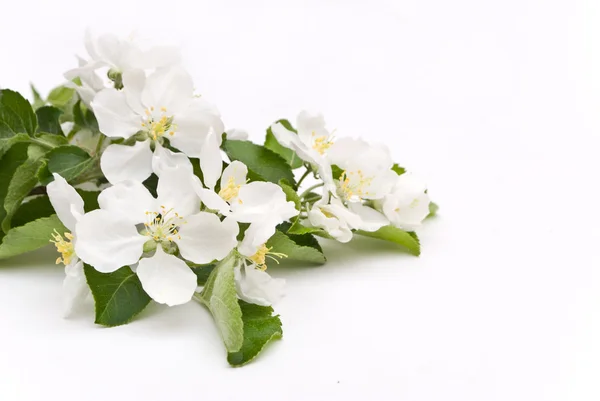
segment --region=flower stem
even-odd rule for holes
[[[312,190],[323,186],[325,184],[323,183],[318,183],[306,189],[300,196],[301,200],[302,199],[308,195]]]
[[[308,169],[307,167],[307,171],[302,175],[297,184],[297,187],[300,187],[301,184],[306,177],[311,173],[311,169]]]
[[[50,150],[55,148],[59,145],[57,145],[50,143],[37,139],[33,138],[29,138],[29,142],[40,146]]]

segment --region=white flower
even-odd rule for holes
[[[377,208],[382,211],[394,226],[406,230],[411,231],[418,227],[429,213],[429,208],[430,200],[426,190],[425,184],[411,174],[405,173],[396,178],[392,191],[381,200],[375,202]]]
[[[249,135],[247,131],[240,129],[230,129],[226,131],[226,135],[227,139],[232,140],[248,140]]]
[[[76,89],[84,102],[89,106],[95,94],[105,88],[114,86],[107,77],[108,72],[115,77],[119,74],[134,69],[141,69],[146,70],[165,67],[178,64],[180,60],[179,50],[170,46],[155,46],[143,50],[139,41],[131,37],[123,39],[111,34],[105,34],[94,38],[88,29],[85,35],[85,46],[90,59],[78,57],[79,67],[66,72],[64,77],[71,81],[78,77],[82,85],[69,84]]]
[[[234,269],[234,275],[236,287],[239,298],[247,302],[264,306],[269,306],[278,301],[284,296],[285,279],[274,279],[265,271],[256,267],[255,265],[243,262]]]
[[[192,78],[181,68],[175,67],[170,69],[161,69],[147,77],[141,70],[128,71],[123,74],[125,86],[121,92],[111,88],[98,93],[92,102],[101,132],[110,137],[127,139],[135,135],[138,140],[133,146],[113,144],[106,149],[101,160],[101,168],[106,177],[112,184],[128,179],[142,181],[152,173],[153,159],[159,151],[161,158],[173,158],[173,165],[185,161],[185,156],[176,154],[162,147],[166,138],[170,144],[190,157],[199,157],[206,136],[213,130],[216,134],[216,141],[220,144],[221,134],[224,130],[223,124],[216,109],[204,99],[194,97]]]
[[[297,117],[296,126],[297,130],[297,134],[289,130],[283,124],[279,123],[272,124],[271,129],[278,142],[283,146],[294,150],[301,159],[309,163],[318,171],[320,176],[324,180],[326,187],[332,188],[332,182],[329,178],[331,174],[331,167],[326,157],[330,149],[334,143],[333,132],[329,132],[325,126],[325,121],[322,114],[312,114],[306,111],[301,111]]]
[[[80,258],[101,272],[114,272],[123,266],[138,263],[136,271],[144,289],[156,302],[172,306],[184,303],[190,300],[196,288],[196,277],[183,260],[162,250],[178,251],[184,259],[201,265],[224,258],[237,244],[238,225],[234,220],[228,219],[221,220],[214,214],[199,211],[200,202],[192,187],[192,178],[188,170],[175,168],[164,171],[158,182],[156,200],[141,183],[134,181],[124,181],[103,191],[98,198],[100,208],[84,215],[76,226],[78,238],[75,249]],[[142,258],[144,246],[148,241],[147,246],[156,248],[154,255]]]
[[[336,183],[337,187],[337,195],[350,202],[357,202],[367,199],[379,199],[389,193],[395,179],[396,173],[391,170],[393,163],[388,149],[382,145],[372,145],[361,139],[343,138],[334,143],[328,153],[327,158],[331,163],[344,170]]]
[[[313,204],[311,209],[308,213],[308,220],[311,226],[315,227],[322,228],[332,237],[340,242],[345,243],[351,240],[352,236],[352,229],[357,229],[361,223],[359,216],[347,209],[339,199],[332,197],[329,203],[325,197]]]
[[[65,317],[69,315],[77,304],[83,301],[90,292],[86,280],[83,269],[83,264],[76,255],[74,248],[76,241],[76,225],[84,213],[84,203],[81,197],[72,186],[70,186],[59,174],[53,174],[55,180],[47,185],[47,193],[57,215],[63,224],[70,232],[66,232],[62,234],[55,232],[52,241],[61,255],[56,262],[65,264],[65,278],[63,282],[63,305]]]

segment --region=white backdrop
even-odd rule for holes
[[[330,261],[325,267],[282,267],[269,269],[273,275],[288,279],[288,295],[276,308],[284,323],[284,340],[275,343],[255,362],[239,370],[227,366],[224,349],[208,312],[194,302],[177,308],[151,307],[131,325],[110,329],[94,326],[91,309],[69,320],[61,319],[61,268],[51,265],[56,256],[51,249],[0,262],[0,400],[252,400],[599,400],[600,363],[600,288],[598,159],[600,127],[600,4],[595,0],[415,1],[178,1],[72,0],[4,2],[0,27],[0,86],[27,92],[30,80],[44,93],[62,81],[62,73],[76,64],[74,53],[82,53],[84,27],[126,34],[135,29],[148,38],[180,45],[199,92],[219,105],[227,127],[249,129],[254,140],[262,141],[265,128],[277,118],[293,118],[302,107],[323,112],[330,126],[342,134],[388,143],[396,160],[426,179],[433,197],[441,206],[440,215],[420,229],[424,254],[419,259],[397,251],[392,246],[366,239],[344,246],[322,243]]]

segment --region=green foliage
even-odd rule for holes
[[[432,202],[430,202],[429,207],[429,213],[426,217],[426,218],[430,218],[436,215],[439,209],[439,207],[436,203]]]
[[[283,158],[290,166],[293,169],[299,168],[303,165],[303,161],[296,153],[296,152],[280,144],[273,133],[271,127],[268,127],[264,146],[277,154]],[[285,128],[293,132],[297,132],[288,120],[284,119],[276,121],[282,124]]]
[[[24,163],[28,160],[27,149],[29,145],[28,143],[20,142],[9,148],[0,160],[0,221],[3,221],[7,214],[4,205],[5,200],[9,191],[9,187],[12,182],[12,178],[16,170]]]
[[[126,266],[112,273],[100,273],[92,267],[86,264],[84,268],[85,275],[95,301],[95,323],[109,327],[121,325],[128,323],[148,305],[151,299],[144,290],[138,277],[131,269],[130,267]]]
[[[33,160],[29,159],[17,167],[9,184],[4,201],[4,209],[6,214],[2,222],[2,230],[7,233],[11,226],[10,220],[24,199],[36,185],[38,181],[37,174],[40,169],[45,165],[45,161],[41,160]]]
[[[294,176],[290,166],[278,155],[265,147],[248,141],[230,140],[226,140],[223,144],[223,149],[232,161],[238,160],[244,163],[252,173],[262,180],[269,181],[277,184],[281,180],[285,180],[293,186],[295,186]]]
[[[47,195],[40,195],[26,201],[20,205],[14,214],[11,220],[11,227],[18,227],[26,224],[30,222],[44,217],[48,217],[55,213],[54,209]]]
[[[51,235],[55,230],[62,234],[66,230],[56,215],[38,219],[30,222],[22,226],[9,230],[0,245],[0,259],[14,256],[28,252],[45,246],[50,244]]]
[[[228,362],[233,366],[241,366],[253,360],[270,341],[281,338],[283,334],[281,322],[278,315],[274,316],[272,307],[256,305],[239,300],[239,304],[242,314],[244,336],[243,345],[239,351],[228,353]]]
[[[413,232],[407,232],[391,225],[387,225],[374,232],[368,232],[360,230],[356,231],[356,234],[371,237],[395,243],[407,249],[412,254],[416,256],[420,256],[420,244],[417,235]]]
[[[73,115],[75,124],[82,128],[88,129],[95,133],[99,132],[98,123],[95,116],[92,111],[87,108],[81,101],[77,101],[73,108]]]
[[[51,91],[47,98],[47,102],[56,107],[62,109],[69,104],[72,100],[76,93],[75,89],[62,86],[58,86]]]
[[[11,137],[20,133],[25,133],[33,135],[37,127],[37,118],[29,102],[18,93],[8,89],[0,90],[0,138],[6,138]]]
[[[393,171],[400,175],[404,174],[406,171],[406,169],[402,167],[397,164],[394,164],[392,168]]]
[[[38,127],[38,132],[48,133],[53,134],[64,136],[59,120],[62,113],[60,109],[50,106],[44,106],[36,109],[36,114],[39,126]]]
[[[282,260],[288,260],[303,261],[313,263],[322,264],[326,262],[326,259],[318,242],[311,234],[296,235],[286,234],[278,230],[269,240],[266,247],[271,248],[272,252],[282,253],[288,256]]]
[[[301,210],[301,200],[296,190],[285,180],[280,180],[278,184],[283,190],[286,195],[286,199],[287,201],[291,201],[294,203],[297,210]]]
[[[95,162],[85,150],[73,145],[66,145],[51,150],[48,154],[48,169],[50,173],[59,173],[65,180],[70,181],[77,177],[91,168]]]
[[[238,301],[234,278],[234,269],[239,262],[235,255],[230,255],[217,265],[210,275],[202,292],[197,298],[202,303],[209,309],[212,314],[223,339],[226,348],[228,352],[238,352],[242,347],[244,339],[242,313]]]

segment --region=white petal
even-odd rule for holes
[[[194,214],[200,210],[200,200],[192,184],[194,176],[190,170],[183,167],[178,168],[163,170],[158,181],[157,192],[157,201],[159,205],[167,210],[173,209],[173,211],[184,217]]]
[[[86,50],[92,59],[96,60],[100,58],[97,51],[96,50],[95,39],[94,41],[93,35],[90,29],[86,27],[84,39],[84,43]]]
[[[77,239],[75,246],[75,251],[79,258],[100,272],[108,273],[115,271],[124,266],[137,263],[143,252],[143,245],[146,241],[147,237],[140,235],[134,225],[122,219],[120,215],[99,209],[84,215],[76,225]]]
[[[272,183],[255,181],[241,187],[238,194],[238,201],[231,203],[232,215],[237,221],[242,222],[250,223],[263,220],[268,216],[274,219],[280,223],[298,214],[293,202],[287,202],[285,192],[277,185]]]
[[[176,66],[177,67],[159,69],[148,77],[142,95],[142,102],[146,107],[167,108],[167,115],[173,115],[186,108],[192,99],[193,93],[193,82],[191,77],[182,67]]]
[[[361,203],[349,202],[348,208],[354,213],[358,215],[361,219],[359,229],[371,232],[376,231],[380,228],[389,224],[389,220],[383,214],[372,208],[364,205]]]
[[[226,138],[230,140],[248,140],[249,136],[248,132],[244,130],[238,129],[230,129],[226,131]]]
[[[315,138],[323,136],[327,138],[329,137],[329,132],[325,128],[325,121],[322,114],[313,114],[307,111],[301,111],[297,118],[297,129],[300,140],[309,147],[312,147]]]
[[[239,231],[237,223],[233,220],[226,218],[221,222],[215,214],[201,212],[187,218],[187,223],[182,225],[179,231],[180,239],[176,240],[182,256],[186,259],[195,263],[203,264],[222,259],[236,246],[237,242],[236,238]]]
[[[175,147],[191,157],[200,157],[200,153],[207,136],[212,130],[216,135],[216,139],[219,147],[221,143],[221,136],[224,130],[223,122],[221,120],[218,110],[211,104],[203,99],[194,98],[185,110],[173,117],[177,128],[175,134],[169,138],[171,144]]]
[[[185,154],[178,152],[173,152],[157,143],[153,154],[152,163],[152,168],[155,174],[160,177],[162,172],[168,169],[181,168],[190,172],[193,173],[193,167],[189,159]]]
[[[218,195],[218,194],[211,190],[204,188],[200,186],[195,189],[197,194],[202,202],[208,209],[215,210],[225,216],[230,214],[230,208],[229,204]]]
[[[83,263],[80,260],[72,265],[67,266],[68,271],[63,282],[63,313],[65,317],[68,317],[77,306],[82,303],[90,292],[83,270]]]
[[[107,147],[101,157],[101,167],[102,171],[111,184],[115,184],[119,182],[127,180],[144,181],[152,174],[152,152],[150,149],[150,140],[138,142],[131,146],[116,144],[112,144]]]
[[[278,122],[271,126],[271,130],[277,140],[282,146],[293,149],[296,148],[306,148],[306,146],[300,139],[297,134],[285,128],[282,124]]]
[[[91,103],[96,117],[98,121],[100,131],[104,134],[110,137],[114,137],[129,138],[140,130],[141,118],[132,110],[127,102],[124,94],[113,88],[108,88],[99,92]]]
[[[275,235],[276,227],[280,223],[279,221],[266,217],[261,221],[252,223],[244,233],[244,238],[238,246],[238,251],[243,255],[249,257],[253,256],[257,252],[258,248],[267,242],[271,236]]]
[[[122,75],[123,83],[123,88],[122,92],[125,96],[127,102],[130,108],[138,115],[143,115],[145,109],[141,101],[141,95],[146,83],[146,73],[142,70],[137,69],[133,70],[124,71]]]
[[[239,266],[234,269],[234,275],[238,296],[244,301],[255,304],[265,306],[269,306],[278,301],[284,296],[285,279],[273,279],[267,272],[256,269],[252,266],[247,266],[243,267]]]
[[[248,170],[246,165],[239,161],[232,161],[223,171],[220,183],[222,189],[228,184],[230,178],[233,178],[233,185],[246,185],[247,174]]]
[[[200,155],[200,164],[203,176],[203,181],[205,186],[212,190],[221,176],[223,161],[220,152],[219,145],[217,141],[216,135],[214,132],[210,132],[207,137],[202,147]]]
[[[116,215],[128,222],[135,225],[143,222],[147,220],[146,211],[156,211],[157,207],[157,203],[146,187],[139,181],[127,180],[129,181],[123,181],[111,187],[104,189],[98,197],[98,202],[101,209]]]
[[[54,173],[54,181],[53,181],[47,185],[47,192],[51,203],[57,215],[65,227],[74,233],[77,218],[84,213],[84,204],[83,200],[73,187],[68,184],[67,181],[58,174]],[[73,210],[77,212],[76,216],[72,213]]]
[[[145,291],[156,302],[170,306],[180,305],[190,301],[197,287],[197,278],[185,262],[173,255],[168,254],[163,251],[161,246],[158,246],[155,254],[151,257],[141,259],[137,267],[136,272]]]

